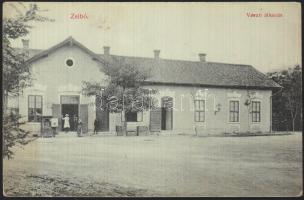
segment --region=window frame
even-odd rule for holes
[[[228,114],[228,119],[229,123],[240,123],[240,101],[236,99],[230,99],[228,102],[228,109],[229,107]],[[232,102],[236,103],[237,101],[238,106],[238,110],[236,110],[238,111],[234,110],[235,106],[235,104],[233,104],[233,111],[231,108],[231,102]],[[238,114],[236,115],[237,117],[237,121],[235,121],[235,117],[234,116],[232,120],[231,118],[231,114],[233,113],[234,114]]]
[[[33,123],[40,123],[42,121],[43,111],[43,95],[28,95],[28,107],[27,105],[28,109],[28,122]],[[37,116],[36,112],[37,113],[36,109],[37,109],[36,101],[36,97],[41,97],[41,119],[39,120],[38,121]],[[34,108],[30,108],[30,97],[34,97]],[[30,114],[30,109],[34,109],[34,120],[31,121],[30,118],[30,116],[33,116],[31,115]]]
[[[72,95],[74,94],[70,95],[69,94],[65,95],[67,94],[64,94],[60,95],[60,104],[62,105],[63,104],[67,104],[63,102],[64,97],[76,97],[78,99],[78,103],[77,104],[75,103],[67,103],[69,104],[80,105],[81,104],[80,101],[81,103],[80,99],[80,95]]]
[[[194,102],[194,121],[197,122],[205,122],[205,114],[206,116],[205,111],[206,104],[205,100],[201,99],[195,99]],[[197,111],[197,108],[196,103],[199,102],[199,108]],[[203,113],[203,118],[201,118],[201,113]],[[197,119],[197,112],[198,114],[199,119]],[[201,108],[201,104],[203,101],[203,105]]]
[[[256,123],[260,123],[261,121],[261,101],[260,101],[254,100],[256,101],[251,101],[251,122]],[[256,106],[256,107],[258,109],[254,110],[254,106],[252,105],[256,104],[260,106]],[[254,114],[256,114],[256,118],[254,118]],[[253,120],[256,119],[256,121]],[[257,117],[258,116],[260,117]]]
[[[67,68],[73,68],[75,66],[75,62],[74,58],[70,57],[69,57],[67,58],[66,58],[64,63]],[[68,60],[71,60],[73,62],[71,66],[70,67],[67,63]]]

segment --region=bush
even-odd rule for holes
[[[3,142],[2,157],[5,158],[5,157],[9,159],[13,157],[14,153],[13,154],[12,148],[17,145],[24,145],[28,143],[30,141],[26,140],[26,139],[29,134],[30,133],[18,127],[21,125],[21,123],[19,123],[20,116],[17,114],[10,112],[11,113],[3,114],[3,127],[2,131],[3,135],[2,136]]]

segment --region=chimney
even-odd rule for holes
[[[27,39],[22,39],[23,47],[24,49],[28,50],[29,48],[29,40]]]
[[[154,57],[155,59],[159,59],[160,51],[161,50],[154,50]]]
[[[206,62],[206,54],[204,53],[199,53],[198,56],[199,54],[199,58],[201,62]]]
[[[104,48],[104,55],[110,55],[110,48],[111,47],[107,46],[102,47]]]

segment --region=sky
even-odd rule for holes
[[[292,67],[297,64],[301,64],[301,10],[300,3],[285,2],[275,3],[236,3],[209,3],[205,2],[189,3],[184,2],[176,3],[124,3],[118,2],[114,3],[98,2],[93,3],[83,2],[72,3],[46,2],[37,4],[43,10],[49,10],[40,13],[42,15],[54,19],[54,22],[34,22],[30,34],[23,38],[30,40],[30,48],[39,49],[47,49],[71,36],[91,50],[96,53],[103,53],[103,46],[111,46],[110,54],[130,56],[153,57],[153,49],[160,49],[160,58],[199,61],[198,53],[207,53],[206,60],[210,62],[218,62],[242,64],[248,64],[265,73],[271,71]],[[22,11],[23,5],[16,3],[3,3],[4,17],[12,17],[14,13],[13,5]],[[70,19],[73,14],[87,15],[86,19]],[[21,38],[11,42],[14,47],[22,47]],[[275,14],[281,17],[263,17],[267,13]],[[248,17],[253,13],[257,14],[261,13],[262,17]],[[23,2],[24,7],[30,4]]]

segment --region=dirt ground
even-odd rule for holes
[[[4,160],[4,195],[13,196],[298,196],[302,194],[302,133],[282,136],[228,137],[163,136],[141,136],[137,137],[113,136],[95,136],[78,138],[74,135],[70,136],[66,135],[54,138],[40,138],[29,144],[22,149],[16,149],[16,154],[13,160]]]

